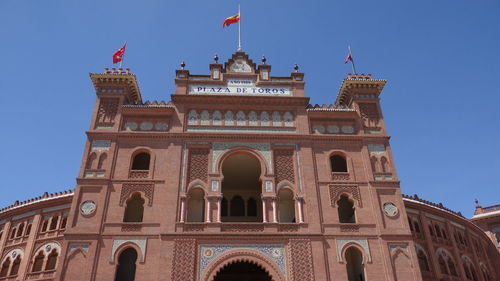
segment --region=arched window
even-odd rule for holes
[[[128,248],[123,251],[120,255],[118,259],[118,263],[116,272],[115,281],[134,281],[135,279],[136,266],[137,254],[136,250],[132,248]]]
[[[441,273],[444,274],[448,275],[449,273],[448,269],[447,268],[446,263],[442,255],[439,255],[438,258],[438,262],[440,269]]]
[[[124,217],[124,222],[142,222],[143,220],[144,204],[145,201],[138,192],[132,195],[132,197],[127,201],[126,205]]]
[[[412,221],[408,216],[408,221],[410,230],[413,232],[414,230]]]
[[[427,257],[423,251],[424,250],[418,250],[417,253],[418,260],[421,271],[430,271],[429,263],[428,262]]]
[[[97,157],[95,153],[94,152],[90,154],[87,160],[86,167],[84,168],[88,169],[92,169],[94,161],[95,161],[96,157]]]
[[[257,216],[257,203],[255,199],[251,198],[250,197],[247,201],[247,216]]]
[[[428,226],[430,235],[433,236],[435,236],[432,224],[429,224]]]
[[[59,216],[53,216],[51,220],[50,227],[49,231],[50,230],[55,230],[57,228],[57,224],[59,219]]]
[[[330,160],[332,172],[347,172],[347,164],[346,160],[343,156],[339,155],[332,155],[330,158]]]
[[[356,223],[355,213],[354,206],[353,202],[349,199],[347,195],[341,195],[340,199],[337,202],[339,219],[340,223]]]
[[[382,158],[381,156],[381,162],[382,172],[386,173],[390,173],[390,168],[387,158],[383,156]]]
[[[415,232],[420,233],[420,226],[418,222],[416,221],[415,220],[414,225]]]
[[[203,222],[204,218],[205,208],[205,203],[204,194],[203,190],[196,188],[197,189],[192,189],[189,193],[187,207],[187,221],[190,222]]]
[[[16,235],[17,231],[17,228],[13,228],[11,232],[10,239],[14,239]]]
[[[0,277],[5,277],[7,276],[11,261],[10,258],[7,258],[3,263],[1,268],[0,271]]]
[[[224,196],[221,201],[221,216],[226,216],[230,215],[228,213],[228,202],[226,198]]]
[[[455,264],[451,258],[449,257],[447,262],[450,274],[454,276],[458,276],[456,269]]]
[[[441,238],[442,237],[440,229],[438,225],[437,224],[433,227],[435,227],[435,231],[438,238],[439,237]]]
[[[44,217],[44,220],[42,224],[41,232],[43,232],[47,231],[50,217]]]
[[[24,227],[25,226],[24,223],[21,223],[18,228],[17,230],[17,234],[16,236],[18,237],[23,235]]]
[[[295,222],[295,207],[294,203],[293,194],[289,189],[281,189],[279,192],[278,196],[278,200],[279,208],[278,206],[279,214],[279,222],[286,223],[290,223]]]
[[[64,229],[66,228],[68,216],[67,215],[63,215],[61,223],[60,229]]]
[[[13,268],[11,268],[9,276],[13,276],[17,275],[20,267],[21,260],[21,256],[19,254],[13,262],[12,267]]]
[[[150,166],[150,154],[144,152],[136,155],[135,156],[133,160],[132,166],[132,170],[149,170]]]
[[[379,163],[377,157],[373,156],[370,159],[371,166],[372,170],[374,173],[379,172],[379,167],[378,169]]]
[[[237,195],[233,197],[230,203],[230,210],[231,216],[245,216],[245,210],[244,201],[241,196]]]
[[[359,250],[354,247],[351,247],[346,250],[345,256],[347,273],[348,277],[348,281],[365,281],[363,262],[363,258],[362,254]]]
[[[107,157],[107,154],[106,153],[102,153],[104,154],[100,155],[97,168],[98,169],[100,170],[104,168],[103,167],[105,161]]]
[[[492,281],[492,280],[488,271],[485,265],[484,267],[484,264],[482,264],[481,269],[483,277],[484,280],[487,281]]]
[[[56,249],[53,249],[51,253],[49,254],[45,268],[45,270],[54,270],[56,267],[58,257],[58,253]]]
[[[32,272],[38,272],[42,271],[44,260],[45,256],[43,250],[41,250],[35,258],[34,261],[32,269]]]
[[[32,223],[28,223],[26,230],[25,236],[27,236],[31,233]]]

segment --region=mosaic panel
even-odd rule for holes
[[[244,249],[248,249],[256,251],[266,256],[276,263],[283,274],[286,275],[286,255],[284,245],[278,244],[264,245],[260,245],[232,244],[230,245],[200,245],[199,260],[198,280],[207,268],[209,264],[213,261],[219,256],[229,251],[237,249],[241,250]]]
[[[216,164],[218,160],[222,153],[229,149],[234,147],[243,146],[255,149],[255,150],[259,151],[266,161],[266,163],[269,173],[273,173],[272,156],[271,147],[269,143],[213,143],[212,163],[212,172],[216,172]]]

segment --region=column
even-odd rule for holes
[[[271,198],[272,202],[272,211],[273,219],[273,223],[277,223],[278,222],[277,217],[277,208],[276,204],[277,198],[275,197],[273,197]]]
[[[296,202],[298,217],[298,223],[302,223],[304,222],[303,215],[303,209],[302,211],[303,203],[303,198],[298,196],[296,198]]]
[[[216,222],[219,223],[221,222],[221,204],[222,196],[218,196],[217,199],[217,205],[216,203],[217,209],[217,217]]]
[[[267,223],[267,215],[266,208],[267,210],[266,206],[267,208],[266,199],[265,197],[262,197],[262,213],[263,223]]]
[[[205,214],[205,221],[206,223],[210,223],[211,222],[210,205],[211,205],[210,202],[211,201],[210,198],[206,197],[205,198],[206,207]]]
[[[179,220],[182,224],[185,220],[185,211],[186,199],[187,199],[185,195],[184,195],[180,197],[181,202],[180,203],[180,218]]]

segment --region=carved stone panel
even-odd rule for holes
[[[118,109],[119,99],[117,98],[101,98],[100,103],[97,115],[96,127],[111,127],[114,125],[115,117],[117,113]]]
[[[189,149],[189,159],[188,182],[192,182],[194,180],[198,179],[204,181],[202,182],[207,182],[208,178],[208,165],[209,149],[201,148],[203,149]]]
[[[178,281],[195,280],[196,246],[196,241],[193,239],[176,239],[175,242],[173,257],[172,275],[172,281]]]
[[[311,244],[310,240],[306,239],[290,239],[291,257],[291,269],[294,281],[314,281],[314,274],[313,265]]]
[[[295,179],[293,159],[293,150],[278,149],[274,151],[275,170],[276,180],[276,184],[283,180],[287,180],[292,183],[295,183]]]
[[[148,206],[152,206],[153,202],[154,190],[154,184],[131,183],[125,183],[122,187],[120,199],[120,206],[123,206],[123,204],[130,196],[132,194],[135,192],[141,192],[145,195],[148,200]]]
[[[329,185],[329,190],[331,205],[335,207],[336,203],[339,199],[342,193],[346,193],[350,194],[360,207],[362,207],[362,201],[359,189],[360,188],[356,185]]]

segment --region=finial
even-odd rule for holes
[[[261,60],[264,65],[266,64],[267,58],[264,56],[262,56]]]
[[[299,68],[298,64],[295,64],[294,67],[295,72],[298,72]]]
[[[479,206],[479,202],[478,199],[475,199],[476,206]]]
[[[184,68],[186,64],[183,60],[180,65],[182,70],[184,70]]]
[[[217,54],[215,54],[215,56],[213,58],[216,64],[217,63],[218,63],[219,58]]]

